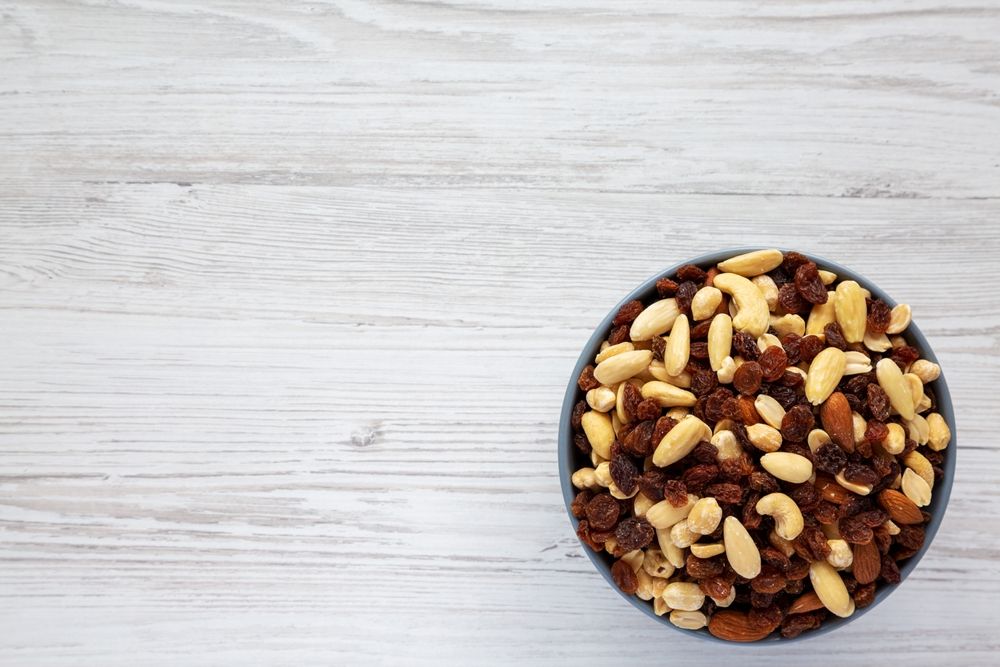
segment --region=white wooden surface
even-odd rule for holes
[[[40,1],[3,3],[0,9],[0,663],[5,665],[384,664],[804,664],[836,651],[838,664],[994,665],[1000,644],[1000,510],[996,388],[1000,383],[1000,3],[930,1],[622,2],[610,0]],[[577,352],[603,314],[636,283],[677,260],[718,246],[781,243],[848,262],[909,304],[942,360],[959,413],[959,472],[944,529],[913,577],[886,604],[835,636],[761,651],[710,646],[665,631],[623,603],[590,566],[569,527],[559,491],[554,440],[561,397]]]

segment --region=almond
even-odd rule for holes
[[[844,337],[848,343],[858,343],[863,341],[866,325],[866,299],[861,287],[856,281],[846,280],[840,283],[836,289],[837,296],[835,306],[835,312],[836,320],[840,326]]]
[[[834,392],[823,404],[820,410],[821,421],[824,429],[835,443],[849,453],[854,451],[853,419],[851,406],[842,392]]]
[[[889,514],[891,519],[895,522],[901,524],[919,524],[923,522],[922,514],[916,504],[902,493],[892,489],[885,489],[878,494],[878,502]]]
[[[853,545],[853,556],[852,571],[855,578],[862,585],[874,582],[879,576],[881,569],[881,560],[879,551],[874,541],[864,544],[857,544]]]
[[[823,499],[836,504],[844,504],[850,499],[851,494],[830,477],[825,475],[818,475],[814,485]]]
[[[823,608],[823,605],[815,591],[809,591],[798,597],[791,605],[788,610],[789,614],[803,613],[817,610]]]
[[[758,629],[751,625],[746,613],[724,609],[713,614],[708,624],[708,630],[714,636],[722,640],[741,642],[750,642],[757,641],[766,637],[772,632],[773,628]]]
[[[805,384],[805,393],[807,398],[812,405],[820,405],[829,397],[843,377],[846,366],[846,356],[844,352],[834,347],[828,347],[819,353],[810,364]]]

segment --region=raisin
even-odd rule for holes
[[[624,495],[631,496],[638,490],[638,484],[639,472],[632,460],[624,456],[613,458],[609,467],[611,477],[614,483]]]
[[[802,338],[799,345],[801,362],[811,363],[815,357],[824,347],[824,343],[818,336],[812,335],[807,335]]]
[[[683,281],[692,281],[698,283],[704,282],[707,275],[705,271],[696,265],[688,264],[680,267],[676,272],[677,278]]]
[[[811,261],[802,253],[795,251],[789,251],[784,254],[781,268],[788,274],[793,275],[800,266]]]
[[[888,327],[891,317],[891,308],[883,301],[879,299],[867,299],[867,329],[872,333],[876,335],[884,334]]]
[[[766,608],[772,605],[774,600],[774,594],[759,593],[759,592],[751,590],[750,595],[750,603],[753,608],[760,609]]]
[[[870,501],[863,497],[857,496],[852,494],[847,501],[839,506],[839,513],[841,517],[853,517],[871,508]]]
[[[642,401],[635,406],[634,417],[640,420],[654,420],[658,418],[661,412],[660,404],[653,398],[642,400]]]
[[[897,547],[891,554],[894,560],[901,561],[910,558],[916,554],[920,549],[910,549],[901,547]]]
[[[638,482],[640,492],[654,502],[658,502],[664,499],[664,486],[669,479],[665,473],[659,470],[649,470],[640,475]]]
[[[864,396],[868,385],[877,381],[874,376],[874,372],[845,376],[840,386],[843,392]]]
[[[718,558],[703,559],[688,554],[685,565],[687,575],[697,579],[702,579],[716,577],[722,574],[724,569],[723,563]]]
[[[855,515],[855,519],[863,525],[874,529],[884,524],[889,519],[889,515],[884,510],[878,509],[874,509],[861,512]]]
[[[785,617],[781,624],[781,636],[787,639],[791,639],[799,636],[804,632],[818,628],[822,622],[822,616],[816,612],[795,614]]]
[[[935,484],[942,482],[944,478],[944,472],[942,467],[936,466],[931,466],[934,474],[934,478]]]
[[[803,386],[805,381],[803,375],[797,372],[789,370],[785,370],[777,382],[784,386],[793,388]]]
[[[788,358],[783,348],[778,346],[768,346],[761,354],[758,359],[763,375],[764,379],[768,381],[775,381],[782,377],[788,364]]]
[[[701,341],[697,342],[690,342],[689,355],[691,359],[704,360],[709,358],[708,346],[707,342]]]
[[[704,396],[715,390],[718,384],[717,374],[708,370],[699,370],[692,375],[690,391],[697,396]]]
[[[844,468],[847,462],[847,456],[843,449],[833,442],[828,442],[818,447],[814,453],[814,466],[820,471],[834,475]]]
[[[761,493],[772,493],[780,491],[780,487],[776,479],[766,472],[754,472],[750,474],[749,483],[750,488]]]
[[[718,460],[718,449],[708,441],[701,440],[695,447],[689,456],[699,463],[708,464],[715,464]]]
[[[763,374],[761,367],[756,361],[747,361],[738,367],[734,373],[733,382],[733,386],[742,394],[747,395],[751,395],[757,392],[761,385]]]
[[[824,329],[825,339],[827,346],[834,347],[841,350],[846,350],[847,346],[847,342],[840,326],[837,322],[832,322],[825,325]]]
[[[660,361],[664,360],[666,341],[662,336],[655,336],[650,340],[652,354],[654,359]]]
[[[941,465],[943,462],[943,454],[939,451],[927,450],[923,452],[926,459],[933,465]]]
[[[774,567],[770,565],[765,565],[758,576],[751,580],[750,586],[755,592],[772,594],[780,592],[784,589],[786,578]]]
[[[687,469],[682,476],[683,480],[688,492],[700,495],[706,485],[712,482],[719,475],[719,467],[711,464],[699,464]]]
[[[712,422],[716,422],[724,418],[723,407],[724,403],[733,396],[727,388],[720,387],[704,399],[704,407],[705,417]]]
[[[590,454],[592,450],[592,446],[584,433],[576,433],[574,436],[574,444],[577,448],[580,451],[584,454]]]
[[[643,517],[630,517],[620,522],[615,531],[615,536],[619,546],[626,552],[645,547],[652,542],[655,537],[655,531],[651,524]]]
[[[583,519],[586,515],[586,508],[589,501],[593,495],[589,490],[581,490],[574,498],[571,505],[571,511],[574,517],[578,519]]]
[[[890,547],[892,542],[892,537],[884,526],[880,526],[880,527],[873,529],[874,541],[880,553],[884,554],[888,553]]]
[[[678,309],[683,313],[690,314],[690,310],[691,302],[698,289],[697,285],[691,281],[684,281],[678,286],[675,297]]]
[[[668,416],[662,416],[656,421],[652,436],[653,447],[659,444],[662,439],[677,423],[674,419]]]
[[[828,298],[827,289],[820,278],[816,264],[811,261],[801,265],[796,269],[794,281],[796,289],[804,300],[812,304],[825,304]]]
[[[731,348],[746,361],[754,361],[759,357],[760,351],[756,341],[752,336],[743,331],[738,331],[733,334]]]
[[[642,302],[638,300],[633,300],[624,304],[619,310],[612,322],[613,326],[619,326],[627,324],[631,324],[644,309]]]
[[[810,562],[798,556],[790,556],[790,564],[784,573],[789,580],[802,580],[808,577],[810,569]]]
[[[854,600],[856,609],[867,607],[874,601],[876,586],[875,582],[870,584],[858,586],[852,596]]]
[[[761,494],[754,492],[751,493],[743,507],[739,517],[742,524],[749,530],[754,530],[760,527],[763,517],[756,511],[755,507],[757,502],[760,498]]]
[[[770,396],[776,400],[786,410],[790,409],[800,401],[800,389],[796,388],[773,384],[763,387],[761,392]]]
[[[618,560],[612,565],[611,572],[613,581],[620,590],[629,595],[635,594],[638,588],[638,578],[636,574],[628,563],[622,560]]]
[[[780,431],[784,439],[791,442],[801,442],[805,440],[815,424],[815,419],[811,410],[807,407],[803,405],[796,405],[786,412],[782,419]]]
[[[608,493],[602,493],[593,497],[588,503],[585,510],[587,519],[590,525],[593,530],[611,530],[616,524],[620,515],[620,509],[618,504],[614,498]]]
[[[796,549],[796,553],[808,560],[815,561],[823,561],[830,555],[831,549],[824,533],[817,528],[808,525],[803,528],[803,532],[793,541],[793,545]],[[804,553],[800,552],[800,545]]]
[[[918,550],[922,547],[925,540],[925,530],[923,526],[915,525],[899,525],[900,531],[895,537],[895,542],[903,547],[907,549]]]
[[[737,480],[743,477],[749,476],[754,470],[753,462],[747,453],[742,453],[740,456],[733,458],[720,461],[720,471],[723,476],[730,480]]]
[[[698,582],[701,591],[707,596],[721,600],[723,600],[728,597],[732,589],[732,584],[728,579],[723,576],[716,576],[704,579]]]
[[[588,521],[585,519],[579,522],[576,533],[579,539],[586,545],[595,551],[601,551],[603,548],[603,544],[594,540]]]
[[[680,508],[688,503],[688,493],[687,488],[684,482],[680,480],[670,480],[665,483],[662,493],[663,498],[669,502],[671,506]]]
[[[769,632],[778,628],[782,621],[784,614],[777,605],[772,604],[764,608],[752,608],[747,615],[747,619],[750,626],[756,630]]]
[[[612,329],[608,339],[609,345],[615,345],[624,342],[630,341],[630,328],[626,325],[621,325]]]
[[[601,386],[601,384],[594,376],[594,367],[591,365],[586,365],[582,371],[578,379],[578,385],[581,390],[586,392]]]
[[[617,439],[612,442],[610,450],[612,460],[618,457],[627,455],[627,452],[620,440]]]
[[[821,501],[813,511],[813,514],[819,523],[826,525],[831,525],[835,523],[839,517],[839,507],[831,502],[825,501]]]
[[[654,426],[654,422],[650,421],[634,422],[633,423],[627,433],[622,437],[622,431],[619,432],[623,448],[632,455],[644,457],[652,454],[658,442],[653,440]]]
[[[863,408],[864,404],[860,398],[854,394],[848,393],[845,397],[849,406],[853,412],[861,412]]]
[[[912,451],[916,450],[917,446],[918,446],[916,442],[910,438],[906,438],[904,442],[904,446],[903,455],[907,454]]]
[[[741,396],[737,401],[738,413],[737,417],[743,424],[749,426],[760,422],[759,415],[755,406],[754,399],[749,396]]]
[[[872,443],[880,443],[888,436],[888,427],[883,423],[877,420],[873,419],[868,421],[866,427],[864,435],[865,439]]]
[[[581,400],[576,403],[571,414],[571,425],[573,429],[580,429],[582,424],[582,417],[587,410],[587,405],[585,401]]]
[[[726,483],[717,483],[708,486],[705,490],[706,495],[715,497],[720,504],[734,504],[739,503],[742,498],[742,489],[738,484]]]
[[[853,544],[869,544],[874,538],[873,531],[854,517],[841,518],[838,524],[841,536],[846,542]]]
[[[762,561],[772,566],[781,572],[785,572],[791,564],[789,557],[774,547],[769,546],[760,549],[760,553]]]
[[[919,359],[919,351],[913,347],[908,345],[904,345],[899,347],[893,348],[891,356],[892,360],[903,370],[910,364]]]
[[[786,354],[787,361],[789,365],[794,365],[800,362],[801,358],[801,337],[793,332],[789,332],[781,338],[782,347]]]
[[[638,405],[644,400],[639,389],[635,385],[630,382],[625,382],[623,389],[623,405],[625,413],[630,417],[635,417]]]
[[[803,313],[810,308],[810,304],[798,291],[793,283],[789,282],[780,286],[778,297],[778,303],[787,313],[794,314]]]
[[[843,474],[845,479],[850,482],[867,485],[874,485],[879,479],[878,475],[870,467],[856,463],[848,463],[844,470]]]
[[[662,278],[657,280],[656,285],[655,284],[658,295],[662,298],[666,298],[672,296],[676,292],[678,285],[674,280],[667,278]]]
[[[846,573],[842,573],[841,576],[843,582],[849,594],[853,594],[856,590],[859,584],[855,578],[851,575]]]
[[[801,580],[789,580],[786,584],[784,592],[791,595],[797,595],[801,594],[804,590],[805,586],[804,581],[800,579]]]
[[[703,321],[694,326],[690,330],[690,337],[692,341],[704,339],[706,338],[712,323],[712,318]]]
[[[872,418],[885,423],[889,418],[890,414],[890,405],[888,397],[885,391],[877,384],[872,383],[867,386],[866,393],[866,400],[869,412]]]
[[[898,584],[901,580],[900,572],[898,567],[891,557],[884,555],[881,560],[881,570],[880,575],[883,580],[890,584]]]

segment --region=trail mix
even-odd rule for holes
[[[941,372],[902,336],[911,319],[909,305],[889,306],[852,280],[841,280],[801,254],[770,249],[739,255],[708,269],[688,264],[655,284],[660,298],[650,303],[632,301],[622,306],[600,351],[578,378],[581,398],[572,411],[574,443],[589,464],[571,476],[578,493],[571,506],[583,544],[613,556],[612,578],[621,591],[652,603],[655,613],[688,630],[706,627],[714,636],[731,641],[757,641],[775,632],[788,639],[820,626],[829,616],[846,617],[872,603],[878,586],[900,582],[899,562],[913,556],[923,545],[933,490],[943,477],[943,456],[952,434],[936,407],[932,386]]]

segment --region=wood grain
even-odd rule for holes
[[[682,258],[724,246],[777,243],[847,262],[908,304],[942,361],[959,415],[958,477],[943,530],[910,581],[870,615],[832,636],[777,649],[710,648],[713,661],[797,666],[831,650],[850,666],[887,658],[914,664],[986,665],[995,660],[1000,586],[1000,504],[992,387],[1000,383],[1000,268],[994,259],[1000,243],[1000,5],[926,2],[486,2],[128,2],[10,3],[0,13],[0,623],[0,664],[16,665],[636,663],[660,654],[685,663],[705,658],[706,644],[667,633],[623,603],[590,566],[569,527],[559,490],[554,441],[561,397],[576,356],[596,323],[633,285]]]

